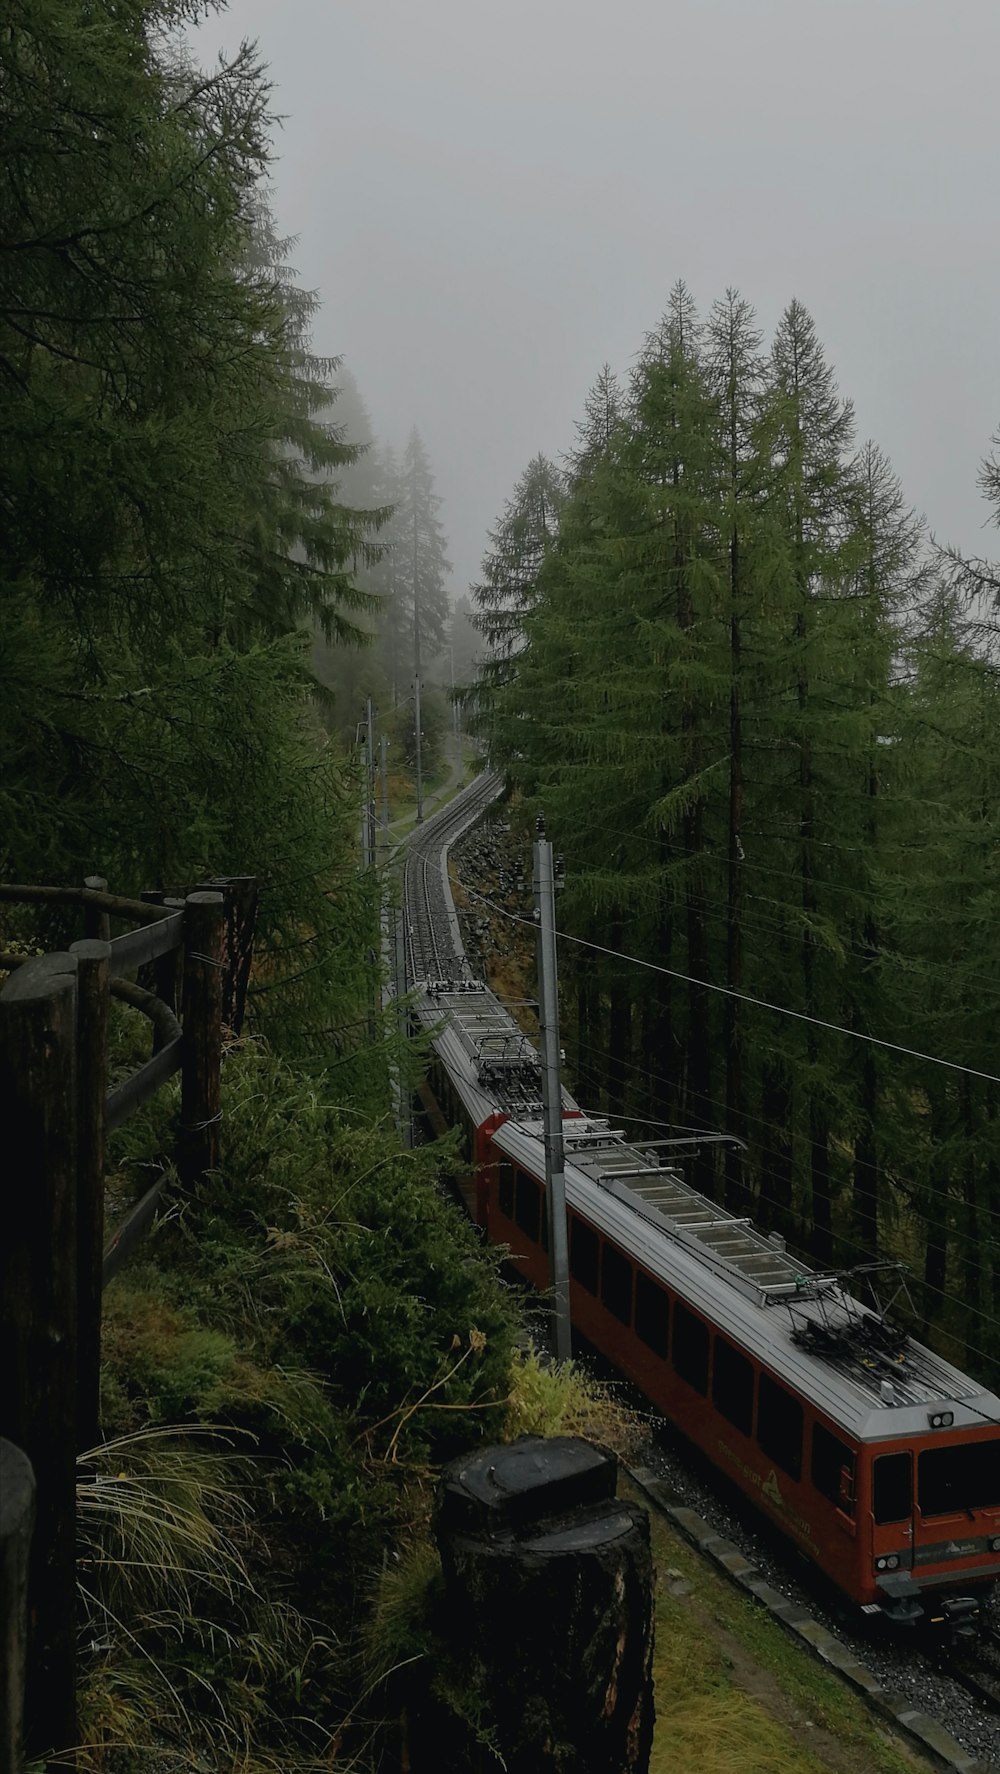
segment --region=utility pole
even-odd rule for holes
[[[366,817],[368,834],[367,855],[369,866],[374,866],[376,861],[375,771],[374,728],[374,710],[372,697],[366,699]]]
[[[388,741],[384,732],[380,737],[380,771],[381,793],[381,826],[386,854],[388,853],[389,833],[388,767],[387,760]]]
[[[422,772],[420,622],[418,572],[418,530],[416,460],[414,456],[411,478],[412,504],[412,553],[414,632],[414,688],[415,734],[416,825],[423,822]]]
[[[455,768],[457,773],[461,759],[458,717],[458,705],[455,693],[454,655],[453,640],[449,644],[449,649],[452,713],[452,742]],[[454,624],[454,613],[451,620]]]
[[[554,902],[555,882],[551,842],[545,838],[544,820],[539,816],[533,854],[533,887],[536,925],[539,1014],[542,1050],[542,1085],[546,1198],[550,1254],[549,1276],[554,1305],[556,1359],[568,1361],[571,1353],[568,1250],[562,1119],[556,939]]]
[[[371,852],[370,789],[371,775],[371,762],[367,728],[367,724],[359,723],[356,733],[356,741],[360,746],[364,754],[364,769],[362,789],[361,823],[360,830],[362,861],[362,869],[367,872],[372,866],[373,860]]]
[[[365,745],[365,793],[363,815],[363,836],[364,864],[366,871],[374,871],[377,865],[376,846],[374,736],[374,716],[373,701],[370,695],[366,700]],[[369,1045],[374,1048],[377,1035],[375,1008],[375,969],[377,958],[374,950],[369,950],[370,971],[368,985],[368,1027]]]

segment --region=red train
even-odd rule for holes
[[[672,1142],[631,1144],[604,1119],[588,1117],[566,1096],[564,1122],[573,1324],[857,1606],[900,1623],[967,1623],[1000,1573],[1000,1398],[892,1326],[884,1310],[857,1301],[836,1276],[813,1274],[771,1239],[690,1188],[664,1158]],[[549,1284],[538,1055],[485,986],[428,986],[417,1007],[422,1023],[437,1030],[422,1100],[435,1127],[462,1127],[469,1166],[461,1190],[472,1217],[490,1240],[507,1245],[520,1273],[539,1289]]]

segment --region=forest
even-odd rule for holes
[[[531,461],[491,535],[480,584],[454,599],[434,465],[419,430],[381,438],[344,363],[314,352],[317,299],[301,287],[271,207],[277,107],[266,64],[253,45],[202,69],[188,46],[204,0],[9,0],[0,36],[0,879],[72,886],[97,873],[122,895],[253,874],[261,897],[246,1031],[225,1043],[220,1166],[197,1192],[168,1189],[169,1210],[104,1298],[101,1442],[78,1450],[79,1769],[108,1774],[375,1768],[396,1740],[401,1667],[479,1732],[474,1697],[429,1641],[431,1492],[443,1462],[477,1440],[551,1429],[624,1435],[608,1400],[527,1353],[513,1295],[440,1186],[457,1164],[457,1140],[409,1149],[392,1126],[391,1078],[418,1073],[425,1056],[380,1006],[381,873],[360,867],[359,823],[367,786],[357,738],[371,696],[402,809],[413,799],[414,678],[423,681],[424,769],[442,782],[455,706],[509,782],[513,823],[544,815],[566,866],[561,964],[568,1081],[633,1131],[727,1129],[746,1149],[700,1159],[698,1183],[828,1266],[899,1256],[911,1265],[923,1324],[978,1372],[1000,1357],[1000,847],[1000,573],[935,547],[875,444],[860,445],[807,311],[792,300],[767,348],[748,303],[731,293],[702,316],[680,284],[626,381],[600,373],[567,462]],[[169,1086],[109,1142],[108,1204],[128,1209],[172,1149],[180,1102]],[[0,952],[57,949],[76,935],[61,911],[3,908]],[[116,1005],[110,1043],[119,1075],[132,1069],[147,1031]],[[986,443],[982,490],[1000,522],[1000,460]]]
[[[978,1372],[1000,1357],[1000,1052],[998,1044],[1000,703],[1000,573],[986,562],[935,547],[876,442],[860,442],[809,312],[793,298],[767,345],[748,301],[731,289],[703,315],[680,282],[624,384],[605,366],[588,395],[575,449],[563,466],[537,455],[522,474],[492,534],[474,604],[488,655],[476,694],[478,727],[530,819],[541,810],[566,869],[560,985],[569,1071],[584,1099],[635,1129],[726,1130],[746,1146],[699,1156],[699,1186],[779,1234],[823,1269],[905,1261],[918,1320]],[[995,525],[1000,522],[1000,454],[985,458],[980,481]]]
[[[387,1728],[383,1680],[397,1643],[379,1623],[380,1589],[429,1517],[431,1476],[453,1451],[505,1425],[517,1373],[511,1301],[438,1183],[454,1161],[449,1148],[404,1149],[392,1129],[388,1072],[408,1058],[377,1001],[380,883],[361,869],[358,835],[363,785],[354,739],[365,693],[339,681],[332,695],[313,664],[336,645],[339,660],[384,662],[382,713],[407,700],[398,630],[412,627],[415,565],[428,664],[443,650],[445,550],[428,459],[414,436],[389,493],[366,483],[346,378],[311,348],[315,300],[299,288],[271,216],[268,179],[275,125],[269,73],[252,46],[206,71],[194,65],[182,31],[204,10],[193,0],[13,0],[0,31],[0,584],[0,879],[72,886],[97,873],[118,893],[185,890],[216,875],[253,874],[262,895],[246,1031],[225,1045],[220,1169],[193,1195],[168,1178],[171,1209],[104,1299],[101,1442],[78,1450],[79,1769],[289,1769],[371,1765]],[[137,1199],[174,1146],[179,1094],[168,1086],[108,1142],[108,1225]],[[79,934],[63,913],[4,905],[0,952],[56,951]],[[144,1020],[117,1008],[110,1035],[114,1078],[129,1073],[149,1049]],[[394,560],[395,641],[379,601]],[[47,1718],[30,1717],[30,1744],[45,1757]],[[10,1418],[0,1376],[0,1431]]]

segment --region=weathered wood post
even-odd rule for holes
[[[111,930],[110,912],[92,905],[84,904],[84,925],[85,937],[106,941],[110,940]],[[83,884],[85,888],[104,893],[108,891],[107,879],[96,874],[84,878]]]
[[[496,1746],[510,1774],[534,1774],[548,1766],[569,1774],[646,1774],[654,1727],[651,1670],[653,1639],[652,1576],[648,1519],[642,1508],[616,1499],[617,1461],[612,1454],[580,1439],[525,1437],[511,1444],[484,1449],[447,1467],[438,1490],[435,1527],[445,1577],[450,1636],[495,1734]],[[433,1745],[428,1745],[427,1768],[433,1766]]]
[[[77,1342],[76,1133],[76,958],[64,952],[33,958],[10,977],[0,992],[0,1121],[9,1153],[0,1245],[0,1431],[30,1459],[37,1483],[36,1518],[29,1569],[28,1669],[25,1720],[28,1750],[36,1755],[63,1752],[62,1768],[74,1766],[72,1748],[76,1742],[75,1495]]]
[[[23,1731],[24,1697],[27,1666],[28,1588],[29,1560],[35,1508],[35,1481],[31,1465],[22,1450],[6,1439],[0,1438],[0,1774],[21,1774],[23,1767]]]
[[[180,1013],[183,995],[184,954],[183,944],[162,957],[156,962],[155,987],[156,994],[175,1015]],[[164,895],[162,901],[165,914],[184,909],[184,898]],[[159,1051],[163,1043],[159,1031],[154,1031],[153,1052]]]
[[[204,889],[221,891],[224,903],[224,919],[223,1024],[237,1035],[241,1033],[244,1019],[256,928],[259,898],[257,879],[252,876],[220,878],[200,884]]]
[[[108,1029],[111,944],[107,941],[87,938],[70,946],[77,963],[77,1287],[78,1333],[77,1450],[93,1447],[99,1438],[102,1283],[104,1220],[105,1117],[108,1083]]]
[[[191,1188],[218,1163],[219,1149],[223,949],[224,935],[222,894],[214,891],[199,891],[188,895],[185,901],[185,949],[182,1022],[184,1039],[182,1069],[179,1169],[183,1182]]]

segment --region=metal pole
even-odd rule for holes
[[[557,970],[552,845],[544,836],[544,821],[539,817],[533,851],[535,918],[537,929],[537,952],[539,1015],[542,1049],[542,1085],[546,1195],[550,1264],[550,1286],[554,1305],[556,1358],[561,1362],[571,1358],[568,1250],[562,1120]]]
[[[375,782],[376,772],[374,738],[374,709],[372,697],[368,696],[366,703],[366,723],[367,743],[366,766],[366,816],[368,824],[368,854],[370,865],[375,867],[376,857],[376,833]]]
[[[397,1010],[397,1023],[399,1042],[399,1051],[396,1075],[397,1101],[397,1117],[401,1142],[407,1149],[413,1145],[413,1133],[410,1088],[407,1073],[406,1044],[409,1036],[407,1008],[404,1002],[407,988],[406,973],[405,910],[394,903],[391,909],[391,930],[393,954],[393,987]]]
[[[388,786],[388,770],[387,757],[388,741],[384,732],[380,737],[380,768],[381,790],[381,824],[384,844],[388,850],[389,811]]]

